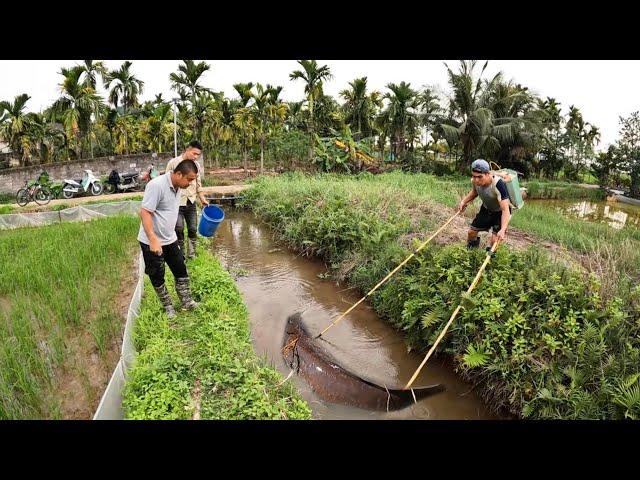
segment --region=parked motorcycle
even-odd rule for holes
[[[106,193],[118,193],[130,190],[131,191],[135,191],[141,189],[141,183],[138,172],[132,172],[121,174],[116,170],[112,170],[104,187]]]
[[[96,196],[101,194],[103,190],[102,184],[99,178],[95,177],[91,170],[84,170],[83,178],[75,180],[65,179],[63,183],[62,196],[67,199],[73,198],[76,194],[83,194],[89,192],[93,195]]]

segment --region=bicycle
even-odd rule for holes
[[[39,205],[45,205],[49,203],[53,195],[49,188],[33,181],[26,181],[24,187],[18,190],[16,197],[17,204],[22,207],[27,205],[32,200]]]

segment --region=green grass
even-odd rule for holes
[[[134,340],[138,354],[135,364],[129,373],[124,396],[124,406],[127,419],[191,419],[198,403],[201,419],[309,419],[312,412],[289,382],[282,383],[284,379],[277,371],[255,355],[251,344],[247,310],[232,279],[213,256],[199,247],[198,255],[189,265],[193,295],[202,305],[194,312],[181,312],[173,322],[165,315],[149,281],[145,278],[145,292],[140,313],[134,331]],[[168,272],[167,283],[175,299],[172,277]]]
[[[469,298],[463,295],[483,259],[485,252],[465,250],[462,237],[459,243],[445,247],[431,245],[372,296],[373,306],[385,319],[404,332],[411,348],[426,351],[458,303],[466,306],[439,349],[452,355],[461,375],[478,384],[485,399],[496,408],[501,407],[525,418],[640,418],[640,289],[624,275],[638,275],[638,231],[631,229],[614,230],[604,226],[565,218],[538,205],[528,205],[514,216],[514,226],[556,241],[584,257],[585,266],[591,262],[593,275],[555,263],[541,247],[518,253],[501,246],[477,290]],[[376,176],[362,175],[356,177],[287,175],[276,178],[261,178],[245,195],[245,204],[274,227],[284,241],[310,255],[319,255],[330,265],[337,276],[365,292],[409,254],[417,238],[423,238],[452,213],[442,205],[453,207],[470,187],[466,180],[394,173]]]
[[[0,204],[6,204],[15,203],[16,198],[16,194],[0,193]]]
[[[136,246],[135,235],[140,221],[132,217],[112,217],[84,223],[65,223],[57,225],[0,232],[0,357],[0,419],[29,419],[58,418],[60,414],[59,374],[63,367],[73,366],[77,359],[71,358],[67,343],[70,337],[89,333],[99,354],[104,356],[110,341],[120,329],[122,320],[114,309],[113,299],[117,293],[125,269],[130,267],[132,254]],[[83,373],[81,367],[72,373],[79,379]],[[102,392],[88,391],[88,396],[96,396]]]
[[[558,181],[533,180],[524,182],[522,186],[527,188],[527,198],[534,199],[567,199],[565,200],[582,199],[596,201],[604,200],[606,195],[604,191],[598,188],[586,188],[573,183]]]
[[[12,213],[14,209],[13,208],[11,205],[0,205],[0,214],[7,214]]]

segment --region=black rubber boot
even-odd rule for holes
[[[468,241],[467,244],[467,248],[469,249],[474,248],[478,248],[480,243],[480,238],[476,238],[476,239]]]

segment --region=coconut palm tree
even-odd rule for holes
[[[110,102],[118,112],[120,102],[122,105],[122,111],[125,116],[127,111],[138,104],[138,96],[143,94],[144,82],[133,75],[130,70],[132,65],[131,61],[125,61],[118,70],[113,70],[106,73],[105,78],[105,88],[111,88],[108,98]],[[124,133],[124,152],[129,153],[129,147],[127,137],[129,128],[121,129]]]
[[[92,115],[102,107],[102,99],[91,86],[79,80],[85,70],[83,66],[76,66],[71,68],[62,68],[60,73],[65,78],[60,85],[61,97],[52,105],[52,110],[61,120],[68,139],[75,139],[76,156],[83,159],[83,144],[91,128]]]
[[[31,97],[26,94],[16,95],[13,102],[7,101],[0,102],[0,135],[13,151],[19,154],[22,162],[27,161],[24,157],[23,140],[22,138],[28,130],[29,124],[29,117],[25,110],[27,102]]]
[[[494,114],[492,110],[492,96],[496,87],[502,80],[502,72],[498,73],[488,80],[483,80],[482,76],[489,62],[484,63],[477,80],[474,73],[477,61],[461,61],[459,71],[454,73],[445,62],[450,84],[453,91],[449,100],[449,118],[440,125],[441,132],[451,147],[455,145],[461,145],[462,149],[461,168],[469,164],[475,154],[484,144],[486,140],[492,137],[499,141],[511,134],[511,128],[502,126],[494,130]]]
[[[307,100],[309,115],[309,120],[308,129],[310,137],[310,144],[308,154],[308,159],[310,163],[313,157],[314,119],[314,103],[322,94],[322,88],[323,82],[332,78],[329,67],[325,65],[320,67],[315,60],[299,60],[298,64],[302,66],[302,70],[295,70],[290,75],[290,80],[302,79],[305,83],[304,91],[307,96]]]

